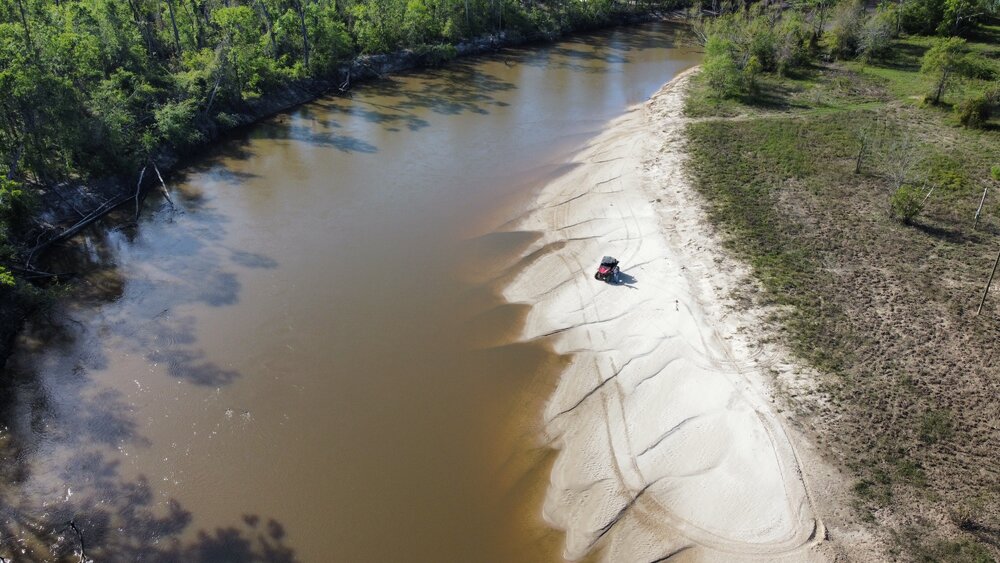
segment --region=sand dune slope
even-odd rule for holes
[[[546,434],[558,450],[543,509],[546,520],[567,533],[564,556],[572,561],[594,553],[610,561],[706,560],[729,561],[802,561],[823,559],[817,547],[825,533],[803,479],[796,453],[763,389],[759,363],[750,346],[732,341],[736,330],[716,302],[710,278],[718,275],[703,247],[710,238],[692,233],[703,225],[699,209],[670,207],[679,200],[663,194],[690,192],[682,176],[682,91],[689,75],[682,75],[617,121],[575,159],[576,167],[544,189],[535,206],[517,228],[544,234],[526,253],[539,256],[504,292],[508,301],[531,304],[524,338],[550,338],[558,352],[574,355],[544,413]],[[620,285],[605,284],[592,278],[598,261],[606,253],[620,258],[624,275]]]

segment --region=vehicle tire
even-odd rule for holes
[[[594,278],[598,280],[601,280],[600,274],[599,273],[595,273]]]

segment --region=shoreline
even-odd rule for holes
[[[614,121],[572,161],[573,170],[547,185],[515,228],[541,235],[523,255],[541,255],[503,291],[508,302],[531,305],[521,339],[549,341],[555,352],[573,357],[547,402],[543,417],[543,440],[557,450],[545,497],[543,516],[548,525],[565,532],[564,557],[572,561],[595,555],[607,560],[657,560],[684,553],[685,559],[737,561],[823,561],[835,558],[810,480],[814,478],[837,480],[834,473],[776,411],[766,372],[792,368],[778,353],[760,348],[748,330],[760,332],[760,318],[733,312],[726,292],[745,282],[747,270],[726,262],[683,170],[683,93],[697,66],[676,76],[648,100]],[[604,253],[620,258],[625,283],[616,286],[593,280],[592,271]]]

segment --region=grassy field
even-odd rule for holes
[[[1000,337],[1000,285],[995,286],[979,316],[976,311],[1000,244],[1000,183],[989,180],[990,165],[1000,164],[1000,121],[995,116],[983,131],[961,128],[950,106],[986,84],[972,79],[949,91],[939,107],[922,104],[933,80],[919,73],[920,59],[930,40],[922,38],[899,39],[891,60],[862,65],[856,62],[823,64],[792,78],[767,77],[759,97],[739,100],[716,100],[697,79],[688,98],[687,115],[700,118],[689,125],[690,176],[708,202],[710,219],[718,225],[731,249],[751,264],[764,289],[763,299],[774,307],[774,321],[794,353],[821,371],[820,395],[786,397],[800,418],[835,460],[846,465],[856,477],[854,488],[859,514],[893,537],[898,559],[924,561],[992,561],[1000,557]],[[916,186],[926,198],[922,212],[908,225],[890,215],[890,199],[900,182]],[[1000,26],[986,27],[969,45],[1000,71]],[[990,188],[977,229],[974,217],[985,187]]]

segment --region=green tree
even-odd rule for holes
[[[966,55],[966,43],[964,39],[956,37],[949,37],[937,41],[925,54],[922,60],[921,72],[933,76],[935,80],[935,85],[931,100],[934,105],[939,104],[947,88],[952,84],[954,76],[960,72]]]
[[[758,77],[763,67],[755,55],[752,55],[743,68],[741,72],[741,88],[744,93],[754,95],[758,93]]]
[[[428,63],[452,57],[455,49],[447,46],[420,46],[505,30],[529,36],[556,35],[571,27],[611,21],[613,16],[641,6],[610,0],[542,0],[526,2],[515,0],[8,0],[0,5],[0,169],[26,186],[74,177],[135,173],[160,147],[184,152],[203,140],[208,131],[235,123],[231,116],[247,111],[245,101],[272,92],[283,80],[332,75],[339,65],[359,53],[384,53],[406,46],[416,46]],[[754,54],[767,72],[777,63],[775,18],[758,11],[741,16],[753,25],[738,28],[739,35],[724,36],[733,46],[737,82],[749,56]],[[792,41],[782,59],[793,60],[800,42]],[[662,1],[654,0],[641,5],[650,10]]]
[[[431,13],[424,0],[407,0],[403,21],[403,33],[409,45],[417,45],[426,43],[436,38],[439,34]]]
[[[781,74],[786,74],[793,69],[806,65],[811,57],[810,39],[811,35],[810,27],[800,12],[786,12],[777,26],[777,34],[775,58],[776,70]]]
[[[358,47],[363,53],[371,53],[386,52],[398,47],[401,43],[402,17],[396,17],[394,6],[388,5],[387,0],[372,0],[371,2],[355,5],[352,10],[353,22],[353,29]]]
[[[326,4],[314,3],[307,6],[307,25],[314,47],[309,70],[314,74],[322,76],[330,73],[335,70],[337,63],[349,58],[353,55],[354,48],[352,40],[344,23],[340,21],[339,16],[333,3]]]
[[[246,97],[258,97],[270,78],[267,56],[258,39],[263,35],[261,31],[262,25],[254,11],[246,6],[218,8],[213,14],[213,21],[220,29],[224,37],[221,49],[225,54],[226,64],[225,68],[231,76],[230,83],[232,87],[230,93],[236,96],[237,100],[242,100]]]

